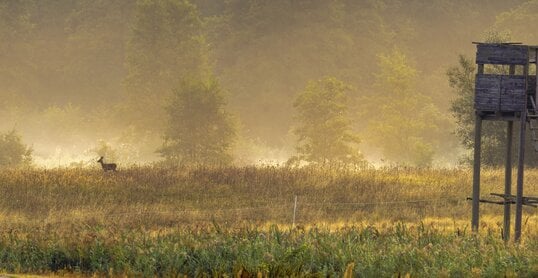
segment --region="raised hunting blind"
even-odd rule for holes
[[[511,204],[516,204],[514,237],[517,242],[521,236],[522,212],[522,205],[537,207],[538,197],[523,197],[524,161],[526,128],[528,124],[531,136],[535,143],[535,151],[538,151],[538,111],[536,106],[537,100],[537,78],[538,74],[536,68],[538,53],[538,46],[523,45],[519,43],[475,43],[477,47],[476,60],[477,68],[474,105],[476,115],[475,130],[474,155],[473,189],[472,202],[472,229],[477,232],[479,225],[479,202],[504,205],[504,219],[503,238],[508,241],[510,237],[510,224]],[[500,197],[501,201],[480,199],[480,173],[482,120],[507,121],[507,141],[505,171],[505,194],[491,192],[491,196]],[[513,122],[519,122],[520,126],[519,132],[518,155],[517,190],[515,197],[511,191],[512,161],[512,146]]]

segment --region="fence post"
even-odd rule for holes
[[[292,227],[295,227],[296,216],[297,204],[297,195],[295,195],[294,202],[293,217],[292,223]]]

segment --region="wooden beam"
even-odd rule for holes
[[[529,47],[524,45],[492,45],[481,44],[477,45],[476,64],[489,64],[512,65],[510,64],[519,65],[524,65],[528,64],[529,58]]]
[[[472,42],[472,44],[478,45],[478,44],[495,45],[515,45],[524,44],[521,42],[513,42],[497,43],[480,42]]]

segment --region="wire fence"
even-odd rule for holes
[[[148,225],[154,227],[171,227],[179,225],[202,227],[211,223],[220,225],[239,224],[260,224],[275,223],[292,226],[322,223],[377,223],[387,221],[417,222],[426,219],[436,219],[456,221],[467,220],[470,212],[470,203],[465,196],[452,196],[422,199],[361,201],[355,202],[337,202],[312,199],[312,196],[294,196],[290,198],[275,200],[253,200],[249,205],[245,205],[233,207],[219,206],[215,203],[184,207],[159,207],[142,205],[131,207],[113,207],[106,206],[101,209],[92,210],[88,208],[80,210],[60,210],[55,214],[35,217],[32,221],[40,226],[45,225],[93,225],[97,223],[119,227],[134,227]],[[488,209],[502,209],[502,206],[484,206]]]
[[[416,200],[390,201],[366,202],[320,202],[298,202],[298,207],[319,208],[350,209],[354,207],[376,206],[395,205],[420,204],[422,203],[427,204],[453,202],[460,204],[465,202],[465,197],[456,198],[454,197],[426,199]],[[182,208],[172,211],[165,211],[161,210],[153,211],[143,210],[139,211],[119,212],[113,212],[108,215],[121,215],[151,213],[167,213],[202,212],[213,212],[236,211],[259,210],[287,209],[293,206],[293,202],[288,203],[273,203],[269,205],[259,206],[247,206],[228,208],[208,208],[204,209],[191,207],[187,208]]]
[[[373,207],[375,211],[381,209],[384,213],[388,214],[402,210],[402,206],[412,207],[420,205],[422,210],[416,214],[434,216],[437,211],[445,211],[448,202],[455,207],[467,203],[465,197],[446,197],[426,199],[410,200],[395,200],[364,202],[325,202],[321,201],[317,202],[307,201],[301,202],[300,196],[295,196],[294,201],[280,202],[274,202],[270,204],[249,206],[231,207],[214,207],[210,208],[188,207],[180,208],[172,210],[160,210],[144,209],[128,211],[114,212],[109,211],[104,213],[104,217],[110,217],[114,219],[118,217],[129,217],[135,219],[138,217],[147,218],[163,216],[172,218],[178,220],[209,221],[218,221],[235,220],[280,222],[292,224],[293,227],[298,222],[317,220],[321,218],[326,220],[349,217],[350,221],[357,220],[357,217],[353,217],[353,213],[364,214],[365,207]],[[386,207],[397,207],[392,210]]]

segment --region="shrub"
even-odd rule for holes
[[[0,168],[12,168],[16,167],[27,166],[31,164],[31,159],[32,149],[24,144],[20,135],[19,136],[14,129],[10,131],[2,134],[0,134]]]

